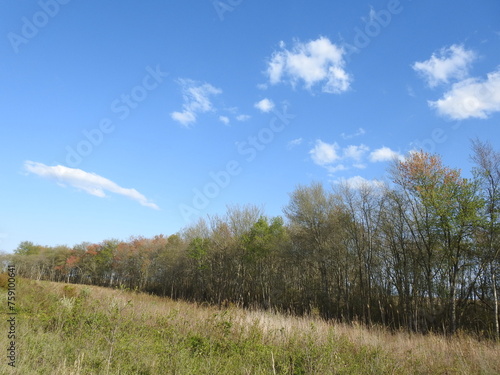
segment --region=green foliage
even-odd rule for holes
[[[199,272],[205,270],[208,266],[206,262],[207,255],[209,251],[210,241],[207,239],[196,237],[190,243],[187,250],[188,252],[188,257],[191,258],[196,266],[196,271]]]
[[[15,254],[23,256],[32,255],[36,255],[40,253],[40,252],[43,248],[42,246],[33,244],[33,242],[29,241],[22,241],[14,251]]]
[[[285,234],[285,229],[282,218],[277,217],[272,219],[271,224],[266,217],[261,217],[252,227],[249,232],[243,234],[241,240],[246,252],[246,259],[251,262],[267,257],[276,249],[278,244],[284,240]]]
[[[188,247],[188,253],[189,257],[190,257],[201,262],[206,255],[207,255],[208,251],[209,243],[208,239],[205,239],[197,237],[192,240]]]

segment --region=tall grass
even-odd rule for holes
[[[461,335],[451,338],[432,335],[423,336],[404,333],[391,333],[381,328],[367,329],[363,327],[328,323],[316,317],[296,317],[261,311],[249,311],[236,308],[220,309],[131,292],[94,287],[43,282],[19,279],[17,289],[18,356],[15,370],[9,367],[5,356],[1,358],[0,373],[9,374],[83,375],[88,374],[385,374],[500,374],[500,345],[489,342],[480,342],[469,336]],[[7,333],[0,335],[1,348],[7,348]],[[2,313],[7,313],[6,302],[1,304]]]

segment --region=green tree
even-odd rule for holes
[[[253,225],[248,231],[241,236],[241,244],[244,254],[243,256],[247,271],[247,293],[253,302],[263,307],[268,308],[273,304],[271,296],[279,294],[276,289],[282,289],[282,283],[278,276],[278,268],[277,255],[281,248],[287,241],[287,232],[281,217],[275,217],[270,220],[266,217],[262,215]]]
[[[326,191],[320,183],[315,183],[310,186],[299,186],[292,192],[289,204],[284,208],[284,212],[290,223],[291,237],[298,254],[298,258],[302,264],[303,270],[301,277],[306,278],[305,303],[308,304],[309,300],[318,306],[322,315],[326,318],[332,318],[336,309],[332,301],[337,300],[335,293],[339,290],[333,289],[333,285],[341,276],[337,274],[341,248],[338,244],[337,231],[342,226],[338,224],[338,220],[343,217],[341,212],[342,210],[332,193]]]
[[[40,253],[40,252],[43,248],[43,246],[37,245],[30,241],[22,241],[14,251],[15,254],[23,256],[26,255],[36,255]]]
[[[441,268],[441,286],[448,298],[450,319],[449,330],[453,335],[457,328],[457,293],[459,277],[469,265],[467,264],[468,254],[472,248],[472,237],[480,219],[479,212],[482,203],[476,193],[476,184],[460,176],[460,171],[444,166],[439,156],[421,152],[413,152],[403,161],[398,162],[395,168],[398,172],[396,181],[418,200],[425,209],[427,229],[433,234],[433,238],[437,240],[437,246],[439,261]]]

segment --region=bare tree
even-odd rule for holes
[[[494,151],[490,143],[483,142],[477,139],[472,142],[472,148],[473,152],[472,159],[475,163],[474,173],[480,184],[483,197],[486,203],[484,216],[486,220],[485,227],[486,248],[484,262],[488,267],[491,279],[491,285],[493,297],[493,308],[495,327],[495,339],[500,341],[499,313],[499,307],[496,280],[499,269],[500,239],[500,152]]]

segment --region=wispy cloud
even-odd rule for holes
[[[262,112],[266,113],[271,111],[274,107],[275,106],[273,102],[269,99],[267,98],[265,98],[254,104],[255,108],[259,109]]]
[[[194,113],[186,110],[182,112],[175,112],[171,113],[171,115],[172,119],[178,122],[187,127],[190,124],[196,122],[196,117]]]
[[[375,21],[377,17],[377,13],[373,7],[372,5],[370,8],[369,16],[369,20],[367,21]]]
[[[219,120],[226,125],[228,125],[230,123],[230,119],[226,116],[219,116]]]
[[[197,119],[197,114],[208,112],[214,110],[210,97],[221,93],[223,91],[207,83],[201,83],[188,79],[179,79],[178,82],[182,89],[184,102],[182,111],[171,112],[171,118],[176,121],[187,127],[193,123],[195,123]]]
[[[409,96],[415,98],[416,96],[415,92],[413,88],[411,86],[407,85],[407,92]]]
[[[62,186],[70,185],[87,193],[101,198],[106,196],[106,191],[112,193],[124,196],[136,201],[142,205],[156,210],[160,209],[157,205],[151,202],[143,195],[134,189],[128,188],[124,188],[112,181],[94,173],[86,172],[80,169],[70,168],[61,165],[53,166],[48,166],[42,163],[27,161],[24,164],[24,169],[28,172],[55,181]]]
[[[424,78],[430,87],[435,87],[442,83],[447,83],[452,79],[460,80],[467,77],[472,62],[477,58],[476,53],[471,50],[467,50],[461,45],[452,45],[452,46],[442,48],[437,54],[433,53],[430,59],[420,62],[415,62],[412,67],[416,71]]]
[[[359,176],[355,176],[348,178],[341,178],[333,181],[334,184],[338,184],[345,185],[353,189],[360,189],[364,187],[378,188],[382,188],[384,185],[383,181],[375,179],[369,180],[363,177],[358,175]]]
[[[394,151],[388,147],[382,147],[380,148],[375,150],[371,152],[369,156],[369,160],[372,162],[382,162],[391,161],[395,159],[402,160],[403,160],[404,156],[398,152]]]
[[[363,144],[359,145],[350,145],[343,149],[343,156],[344,158],[351,159],[357,162],[360,162],[363,158],[365,154],[369,151],[369,147]]]
[[[287,147],[289,150],[293,148],[302,144],[303,140],[303,138],[296,138],[298,139],[294,139],[288,142]]]
[[[364,129],[360,127],[357,131],[351,134],[341,133],[341,137],[346,140],[349,139],[350,139],[366,134],[366,132]]]
[[[251,117],[250,115],[242,114],[238,115],[236,117],[237,122],[238,121],[242,121],[240,122],[248,121]]]
[[[429,101],[430,107],[436,109],[439,114],[454,120],[461,120],[471,118],[487,119],[492,113],[500,111],[500,68],[496,71],[488,74],[486,80],[482,80],[478,78],[469,78],[457,83],[453,84],[450,90],[445,93],[442,98],[436,101]]]
[[[335,165],[326,165],[324,166],[327,171],[331,174],[338,173],[336,172],[343,171],[350,169],[343,164],[337,164]]]
[[[286,49],[284,41],[280,43],[280,50],[274,52],[268,64],[267,73],[270,84],[277,84],[283,82],[287,82],[295,87],[298,82],[303,82],[306,89],[310,89],[317,84],[322,84],[322,92],[339,94],[349,89],[352,78],[345,70],[344,50],[331,42],[327,37],[320,37],[305,43],[295,41],[291,49]]]

